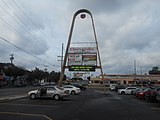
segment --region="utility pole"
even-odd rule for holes
[[[143,77],[142,78],[143,73],[142,68],[141,66],[141,81]]]
[[[134,78],[136,81],[136,74],[137,76],[136,67],[136,60],[134,60]]]
[[[60,60],[57,60],[61,62],[61,71],[62,71],[63,59],[63,52],[64,46],[62,42],[62,48],[61,55],[57,57],[61,57]]]
[[[142,67],[141,66],[141,76],[143,73]]]
[[[45,67],[44,70],[46,73],[48,69],[46,68],[49,66],[45,65],[43,66]]]

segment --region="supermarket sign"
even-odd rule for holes
[[[68,53],[85,53],[83,54],[88,53],[97,53],[97,48],[95,47],[70,47]]]

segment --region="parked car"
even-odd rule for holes
[[[115,87],[115,91],[118,91],[120,89],[125,89],[127,87],[123,85],[116,85]]]
[[[73,83],[70,85],[72,85],[81,89],[82,90],[86,90],[86,87],[81,85],[82,84],[77,83]]]
[[[159,101],[160,101],[160,91],[157,92],[156,100]]]
[[[145,95],[149,88],[142,87],[144,88],[138,88],[137,91],[136,89],[134,94],[137,98],[144,99],[145,99]]]
[[[46,86],[51,85],[55,86],[57,84],[54,82],[47,82],[43,83],[40,83],[40,86]]]
[[[52,98],[56,100],[59,100],[61,98],[68,97],[70,95],[69,90],[65,90],[62,88],[55,86],[43,86],[38,89],[28,92],[28,95],[30,99],[43,98]]]
[[[120,94],[133,94],[136,89],[139,89],[136,87],[127,87],[124,89],[119,89],[117,93]]]
[[[62,88],[66,89],[64,90],[69,90],[70,94],[75,95],[75,94],[79,94],[81,92],[80,88],[76,87],[72,85],[64,85]]]
[[[110,84],[109,87],[110,90],[113,91],[114,91],[117,85],[118,84]]]
[[[146,93],[145,95],[145,99],[151,101],[156,101],[158,91],[160,91],[160,87],[150,87]]]

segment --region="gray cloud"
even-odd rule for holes
[[[160,1],[156,0],[151,1],[149,0],[127,0],[81,0],[77,1],[73,0],[64,1],[58,0],[39,0],[35,1],[31,0],[24,0],[20,2],[17,0],[15,0],[23,9],[37,27],[37,29],[13,3],[11,0],[5,2],[10,5],[24,22],[27,23],[29,30],[25,30],[13,20],[12,20],[10,15],[6,14],[1,8],[0,12],[3,16],[4,20],[10,24],[17,30],[22,33],[17,33],[3,25],[1,19],[0,21],[1,31],[0,36],[5,38],[9,40],[13,43],[19,46],[35,55],[48,61],[52,64],[56,66],[55,68],[59,71],[60,64],[57,60],[57,56],[61,54],[61,45],[63,42],[66,47],[71,21],[74,13],[78,10],[82,8],[88,9],[92,12],[94,19],[99,46],[101,54],[102,62],[105,73],[133,73],[133,61],[136,60],[137,62],[137,67],[143,67],[145,73],[154,66],[159,65],[160,47],[160,23],[159,25],[160,18],[159,14],[160,8],[159,9]],[[5,61],[11,52],[12,53],[18,56],[14,59],[20,62],[24,61],[24,64],[30,68],[34,68],[36,66],[41,66],[42,69],[46,63],[40,62],[31,56],[18,50],[12,46],[0,41],[0,43],[4,45],[0,47],[1,53],[4,58],[0,61]],[[80,41],[84,42],[93,40],[93,32],[91,26],[91,22],[89,17],[83,20],[77,17],[72,40],[75,41]],[[1,51],[5,50],[10,53],[3,52]],[[16,18],[16,16],[12,13],[13,17]],[[27,57],[26,60],[23,56]]]

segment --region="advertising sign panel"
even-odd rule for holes
[[[68,54],[68,66],[77,65],[82,65],[82,54]]]
[[[69,69],[69,71],[87,71],[90,72],[88,71],[93,72],[95,71],[95,67],[93,66],[70,66]]]
[[[69,47],[68,57],[68,61],[69,71],[95,71],[95,67],[97,66],[97,49],[94,47],[71,47],[70,49]]]

